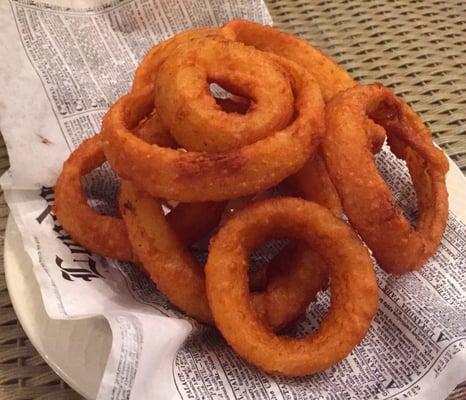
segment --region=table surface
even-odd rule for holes
[[[466,173],[466,50],[466,1],[415,1],[409,0],[385,2],[378,0],[307,0],[268,0],[267,4],[277,27],[302,37],[324,50],[361,82],[380,81],[394,90],[411,104],[431,128],[434,139],[459,166]],[[3,254],[0,254],[0,400],[13,399],[72,400],[81,398],[56,376],[35,350],[24,333],[16,317],[8,296],[3,271]],[[8,210],[1,192],[0,201],[0,235],[3,242]],[[0,138],[0,172],[5,171],[9,165],[5,144]],[[448,400],[466,399],[466,384],[456,388]]]

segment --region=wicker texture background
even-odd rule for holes
[[[466,174],[466,1],[397,1],[367,0],[345,1],[325,0],[267,0],[267,4],[277,27],[302,37],[324,50],[350,71],[354,77],[363,82],[379,81],[391,87],[408,101],[420,113],[431,129],[435,140],[461,168]],[[64,384],[48,367],[34,349],[21,329],[10,303],[3,275],[3,254],[0,254],[0,399],[11,399],[72,400],[81,398]],[[2,243],[8,211],[2,195],[0,199],[0,229]],[[0,173],[8,169],[8,160],[4,143],[0,141]],[[449,400],[466,399],[466,386],[461,386],[450,396]]]
[[[357,79],[363,83],[379,81],[392,88],[415,108],[432,130],[435,140],[462,169],[466,172],[466,1],[418,1],[344,0],[310,1],[302,0],[280,1],[266,1],[277,27],[302,37],[324,50],[343,66]]]

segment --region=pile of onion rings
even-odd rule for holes
[[[382,84],[358,85],[345,70],[309,43],[274,28],[236,19],[219,28],[194,29],[179,34],[151,48],[137,69],[131,90],[114,103],[105,116],[100,133],[82,143],[68,158],[56,183],[54,214],[73,239],[94,254],[134,262],[147,274],[172,304],[197,321],[216,326],[231,346],[245,359],[267,372],[293,376],[306,375],[326,369],[347,356],[364,337],[377,310],[378,294],[376,278],[369,250],[382,268],[395,275],[417,270],[435,253],[443,234],[449,209],[445,178],[449,166],[445,155],[434,146],[429,131],[411,108]],[[419,212],[415,227],[406,219],[373,162],[386,140],[395,156],[405,160],[416,192]],[[81,179],[106,161],[121,180],[118,202],[119,215],[99,215],[89,204]],[[300,338],[282,337],[279,332],[301,318],[320,290],[326,290],[330,279],[331,305],[317,332]],[[289,239],[288,243],[258,270],[249,269],[249,258],[254,249],[272,239]],[[191,252],[191,245],[211,238],[205,269]],[[172,209],[166,215],[162,205]]]

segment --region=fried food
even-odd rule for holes
[[[177,34],[171,38],[156,45],[150,49],[137,68],[135,74],[132,85],[132,90],[137,91],[153,85],[159,68],[167,58],[174,51],[182,44],[191,43],[199,39],[208,38],[218,38],[223,36],[218,28],[199,28],[185,31]]]
[[[58,220],[71,237],[82,246],[94,254],[117,259],[136,261],[128,237],[126,228],[122,219],[118,217],[98,214],[89,204],[83,189],[81,180],[83,176],[104,164],[105,160],[99,135],[95,135],[81,143],[65,162],[61,173],[54,188],[55,198],[53,210]],[[207,203],[178,204],[167,216],[167,221],[173,228],[182,243],[189,245],[201,239],[211,232],[218,223],[225,207],[225,203]]]
[[[292,198],[278,198],[256,203],[241,210],[232,216],[211,241],[208,260],[205,268],[207,297],[217,327],[228,342],[240,355],[259,368],[268,372],[293,376],[305,375],[324,370],[347,356],[364,337],[376,312],[378,299],[377,282],[370,257],[365,247],[347,224],[332,215],[330,211],[314,203]],[[276,236],[304,240],[324,261],[330,270],[330,287],[332,299],[329,311],[320,325],[319,331],[301,338],[277,336],[258,317],[252,308],[248,284],[248,257],[252,250],[264,241]]]
[[[291,190],[294,195],[301,197],[307,200],[315,202],[331,210],[334,215],[338,217],[342,216],[342,206],[337,191],[328,174],[326,164],[318,151],[311,160],[307,162],[302,169],[285,180],[286,186]]]
[[[135,128],[135,134],[142,140],[147,143],[152,144],[156,144],[162,147],[173,148],[175,149],[179,147],[178,143],[174,140],[169,131],[163,126],[159,116],[154,108],[151,113],[146,117],[141,120]]]
[[[324,155],[328,170],[342,201],[343,208],[351,223],[372,251],[378,262],[386,271],[399,274],[419,269],[436,250],[444,232],[448,213],[448,197],[445,181],[445,176],[448,169],[448,162],[443,152],[433,145],[430,132],[411,108],[393,94],[390,90],[379,84],[364,86],[358,86],[342,93],[334,98],[327,107],[326,119],[327,123],[327,135],[323,143]],[[406,161],[417,196],[418,206],[417,226],[413,227],[396,205],[393,196],[384,180],[378,173],[371,150],[371,144],[365,129],[367,118],[384,128],[391,149],[397,157]]]
[[[132,86],[132,90],[137,91],[144,88],[153,87],[156,76],[160,67],[166,59],[180,44],[192,41],[196,39],[207,37],[218,37],[220,34],[218,29],[214,28],[203,28],[189,30],[178,34],[168,40],[156,45],[148,51],[136,70]],[[149,143],[156,143],[162,147],[179,148],[178,144],[173,138],[170,133],[162,124],[156,110],[152,109],[151,113],[140,121],[136,130],[138,131],[137,135],[143,140]]]
[[[295,195],[303,198],[309,201],[313,201],[331,210],[334,215],[338,217],[342,215],[343,211],[340,199],[337,191],[329,176],[325,162],[319,150],[304,166],[300,171],[285,180],[285,184],[291,191]],[[374,123],[371,119],[366,120],[366,127],[365,131],[371,144],[371,151],[375,154],[380,151],[385,140],[385,130],[380,126]]]
[[[448,209],[445,175],[449,167],[445,157],[433,144],[429,132],[409,106],[381,85],[359,86],[342,67],[307,42],[273,28],[242,20],[234,20],[219,28],[192,29],[150,48],[136,71],[131,91],[112,104],[104,119],[101,134],[83,142],[66,161],[56,185],[55,215],[72,238],[94,254],[135,261],[173,305],[197,321],[217,326],[229,344],[245,359],[265,371],[294,377],[319,372],[342,360],[364,337],[376,312],[378,293],[374,269],[367,249],[351,227],[355,228],[384,269],[397,274],[417,269],[436,251],[445,227]],[[395,155],[406,161],[418,199],[419,217],[415,228],[406,220],[374,164],[374,157],[386,141]],[[118,201],[119,216],[100,215],[88,205],[81,182],[83,176],[107,161],[122,181]],[[301,318],[320,290],[326,289],[330,279],[331,305],[317,332],[298,339],[276,335]],[[259,268],[248,268],[252,250],[270,239],[292,239],[279,253]],[[214,233],[205,270],[193,255]],[[172,211],[165,216],[161,205],[168,205]],[[282,191],[298,196],[302,199],[284,197]],[[340,219],[344,211],[350,223]]]
[[[273,53],[296,63],[307,70],[319,84],[325,102],[328,102],[335,95],[341,91],[354,86],[356,83],[347,72],[322,51],[314,47],[309,43],[292,35],[269,26],[260,24],[245,20],[237,19],[227,23],[222,27],[221,32],[228,39],[246,44],[262,51]]]
[[[89,251],[98,255],[125,260],[134,260],[132,249],[129,242],[125,225],[121,219],[111,216],[98,214],[88,203],[81,182],[81,178],[103,164],[105,160],[105,156],[102,150],[99,134],[84,141],[70,156],[65,162],[61,173],[54,188],[55,196],[53,211],[63,227],[74,240]]]
[[[289,244],[277,255],[271,261],[269,265],[262,269],[265,273],[262,289],[251,292],[251,303],[255,311],[261,320],[275,331],[279,331],[302,317],[310,303],[315,299],[318,292],[327,288],[328,280],[328,269],[322,258],[305,243],[299,242]],[[249,279],[255,281],[257,286],[257,276],[249,274]]]
[[[141,262],[145,270],[156,284],[159,290],[177,307],[185,313],[199,321],[206,323],[212,323],[211,314],[205,296],[205,290],[203,272],[197,261],[178,237],[166,220],[160,202],[135,187],[131,182],[122,180],[119,198],[119,208],[126,225],[130,240],[137,257]]]
[[[318,85],[303,69],[291,62],[271,55],[275,62],[287,71],[288,80],[294,94],[295,117],[287,127],[263,139],[235,150],[219,153],[185,152],[148,144],[134,135],[132,131],[139,121],[152,112],[154,100],[154,93],[150,87],[135,91],[123,97],[114,104],[104,118],[102,134],[105,155],[113,169],[123,178],[134,182],[154,197],[171,199],[183,202],[214,201],[221,201],[251,194],[265,190],[277,184],[289,175],[298,171],[316,149],[324,132],[323,123],[324,106]]]
[[[222,152],[237,149],[245,145],[253,143],[287,127],[294,113],[294,97],[286,73],[280,65],[265,54],[254,49],[232,41],[210,39],[197,41],[195,47],[189,44],[179,47],[161,66],[155,80],[155,106],[163,123],[177,142],[190,151]],[[247,114],[225,113],[215,101],[209,90],[208,82],[215,82],[232,93],[250,99],[254,99],[254,105]]]
[[[131,242],[136,255],[145,270],[155,282],[159,290],[176,306],[188,315],[204,323],[213,324],[213,319],[206,299],[204,273],[202,267],[178,236],[163,214],[160,202],[136,187],[130,181],[122,181],[119,201],[121,214],[126,224]],[[318,291],[325,287],[327,282],[326,268],[322,261],[304,246],[290,259],[284,254],[268,268],[269,275],[266,291],[253,293],[253,301],[265,323],[273,329],[279,329],[287,325],[303,314],[307,306],[315,297]]]
[[[271,27],[244,20],[238,19],[229,22],[224,25],[221,31],[224,36],[232,40],[237,41],[256,48],[262,51],[269,52],[293,61],[305,69],[311,74],[319,85],[326,104],[334,95],[357,84],[346,71],[336,63],[327,55],[307,42],[287,33]],[[315,156],[310,158],[301,170],[295,175],[289,178],[287,182],[294,193],[330,208],[336,215],[340,215],[342,210],[339,197],[328,175],[320,149]]]

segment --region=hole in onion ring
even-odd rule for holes
[[[267,266],[271,261],[276,256],[283,250],[290,241],[286,239],[276,240],[267,241],[256,249],[249,257],[249,270],[250,290],[254,292],[263,291],[267,285]],[[210,232],[212,233],[203,239],[191,245],[189,249],[202,267],[204,267],[208,257],[208,243],[215,232]]]
[[[418,216],[418,206],[417,199],[412,180],[405,161],[400,159],[395,160],[396,169],[403,172],[402,178],[404,182],[401,186],[398,181],[396,181],[392,172],[392,167],[388,167],[393,163],[387,163],[386,160],[388,157],[392,157],[388,149],[386,147],[375,156],[375,163],[380,175],[390,189],[393,195],[393,200],[396,207],[399,207],[405,217],[413,227],[416,227]]]
[[[86,195],[89,206],[95,210],[101,215],[118,216],[119,214],[117,202],[117,196],[120,184],[120,180],[111,168],[107,162],[106,162],[81,178],[82,185]]]
[[[389,119],[393,120],[396,116],[392,105],[382,103],[367,116],[366,125],[366,133],[369,137],[371,142],[371,148],[378,171],[393,194],[393,198],[395,205],[401,209],[404,215],[414,228],[416,226],[417,214],[417,200],[415,192],[413,188],[413,183],[405,161],[398,157],[397,168],[405,172],[404,176],[405,182],[402,186],[402,190],[399,189],[397,184],[394,180],[392,170],[388,165],[392,164],[384,161],[387,157],[391,157],[390,152],[391,150],[390,145],[387,141],[385,128],[377,122]]]
[[[216,99],[228,99],[233,97],[237,96],[231,92],[223,87],[221,84],[215,81],[209,81],[209,89],[212,96]]]
[[[227,113],[236,113],[244,115],[248,112],[252,103],[251,99],[233,93],[224,88],[220,83],[213,81],[209,84],[210,93],[215,100],[218,106],[220,106],[221,110]]]
[[[372,131],[379,129],[384,133],[369,133],[373,140],[372,145],[375,156],[375,163],[380,174],[391,191],[393,195],[394,204],[402,211],[404,216],[411,224],[415,228],[418,215],[418,205],[417,198],[412,180],[406,162],[400,153],[400,148],[404,148],[408,145],[395,137],[391,136],[388,140],[385,140],[385,129],[381,126],[389,124],[391,131],[401,129],[401,111],[397,103],[388,103],[384,100],[373,110],[368,115],[369,126]],[[400,185],[394,179],[394,175],[390,167],[391,163],[383,162],[388,157],[392,157],[390,153],[393,153],[396,158],[397,169],[404,172],[403,176],[404,184]],[[374,151],[378,146],[380,151]],[[383,136],[384,141],[379,140]]]
[[[273,239],[275,240],[266,241],[252,252],[249,257],[249,282],[251,291],[263,291],[267,285],[267,280],[266,267],[274,257],[278,255],[286,246],[289,242],[289,240],[283,239]]]
[[[314,332],[317,332],[322,321],[328,312],[330,305],[330,291],[328,287],[319,291],[316,296],[316,299],[309,304],[305,314],[298,319],[295,324],[291,324],[280,331],[277,334],[294,338],[300,338]]]
[[[294,255],[299,252],[298,247],[303,246],[309,249],[308,245],[304,242],[299,240],[293,240],[286,238],[274,238],[264,242],[254,249],[249,256],[249,283],[250,291],[256,295],[260,293],[264,294],[268,285],[275,281],[274,285],[281,281],[283,286],[283,279],[278,277],[278,275],[294,275],[296,281],[309,281],[309,274],[304,272],[303,268],[296,268],[296,264],[302,263],[303,258],[298,257],[294,259]],[[330,292],[322,282],[317,290],[310,290],[317,294],[317,298],[312,301],[308,306],[306,312],[301,314],[290,323],[277,331],[277,335],[283,335],[298,338],[318,330],[321,321],[328,311],[330,302]],[[279,295],[282,302],[291,301],[299,301],[298,299],[305,298],[304,293],[310,289],[308,285],[297,285],[294,281],[294,288],[295,292],[303,292],[295,298],[290,298],[283,292]],[[315,271],[315,280],[323,282],[321,275],[322,271],[315,265],[311,265],[313,260],[305,259],[309,265],[309,271]],[[267,273],[267,266],[271,266],[272,270]],[[301,273],[297,273],[298,269],[301,269]],[[278,266],[280,265],[285,266],[285,268]],[[284,260],[288,261],[286,264]],[[304,311],[305,305],[302,310]]]

